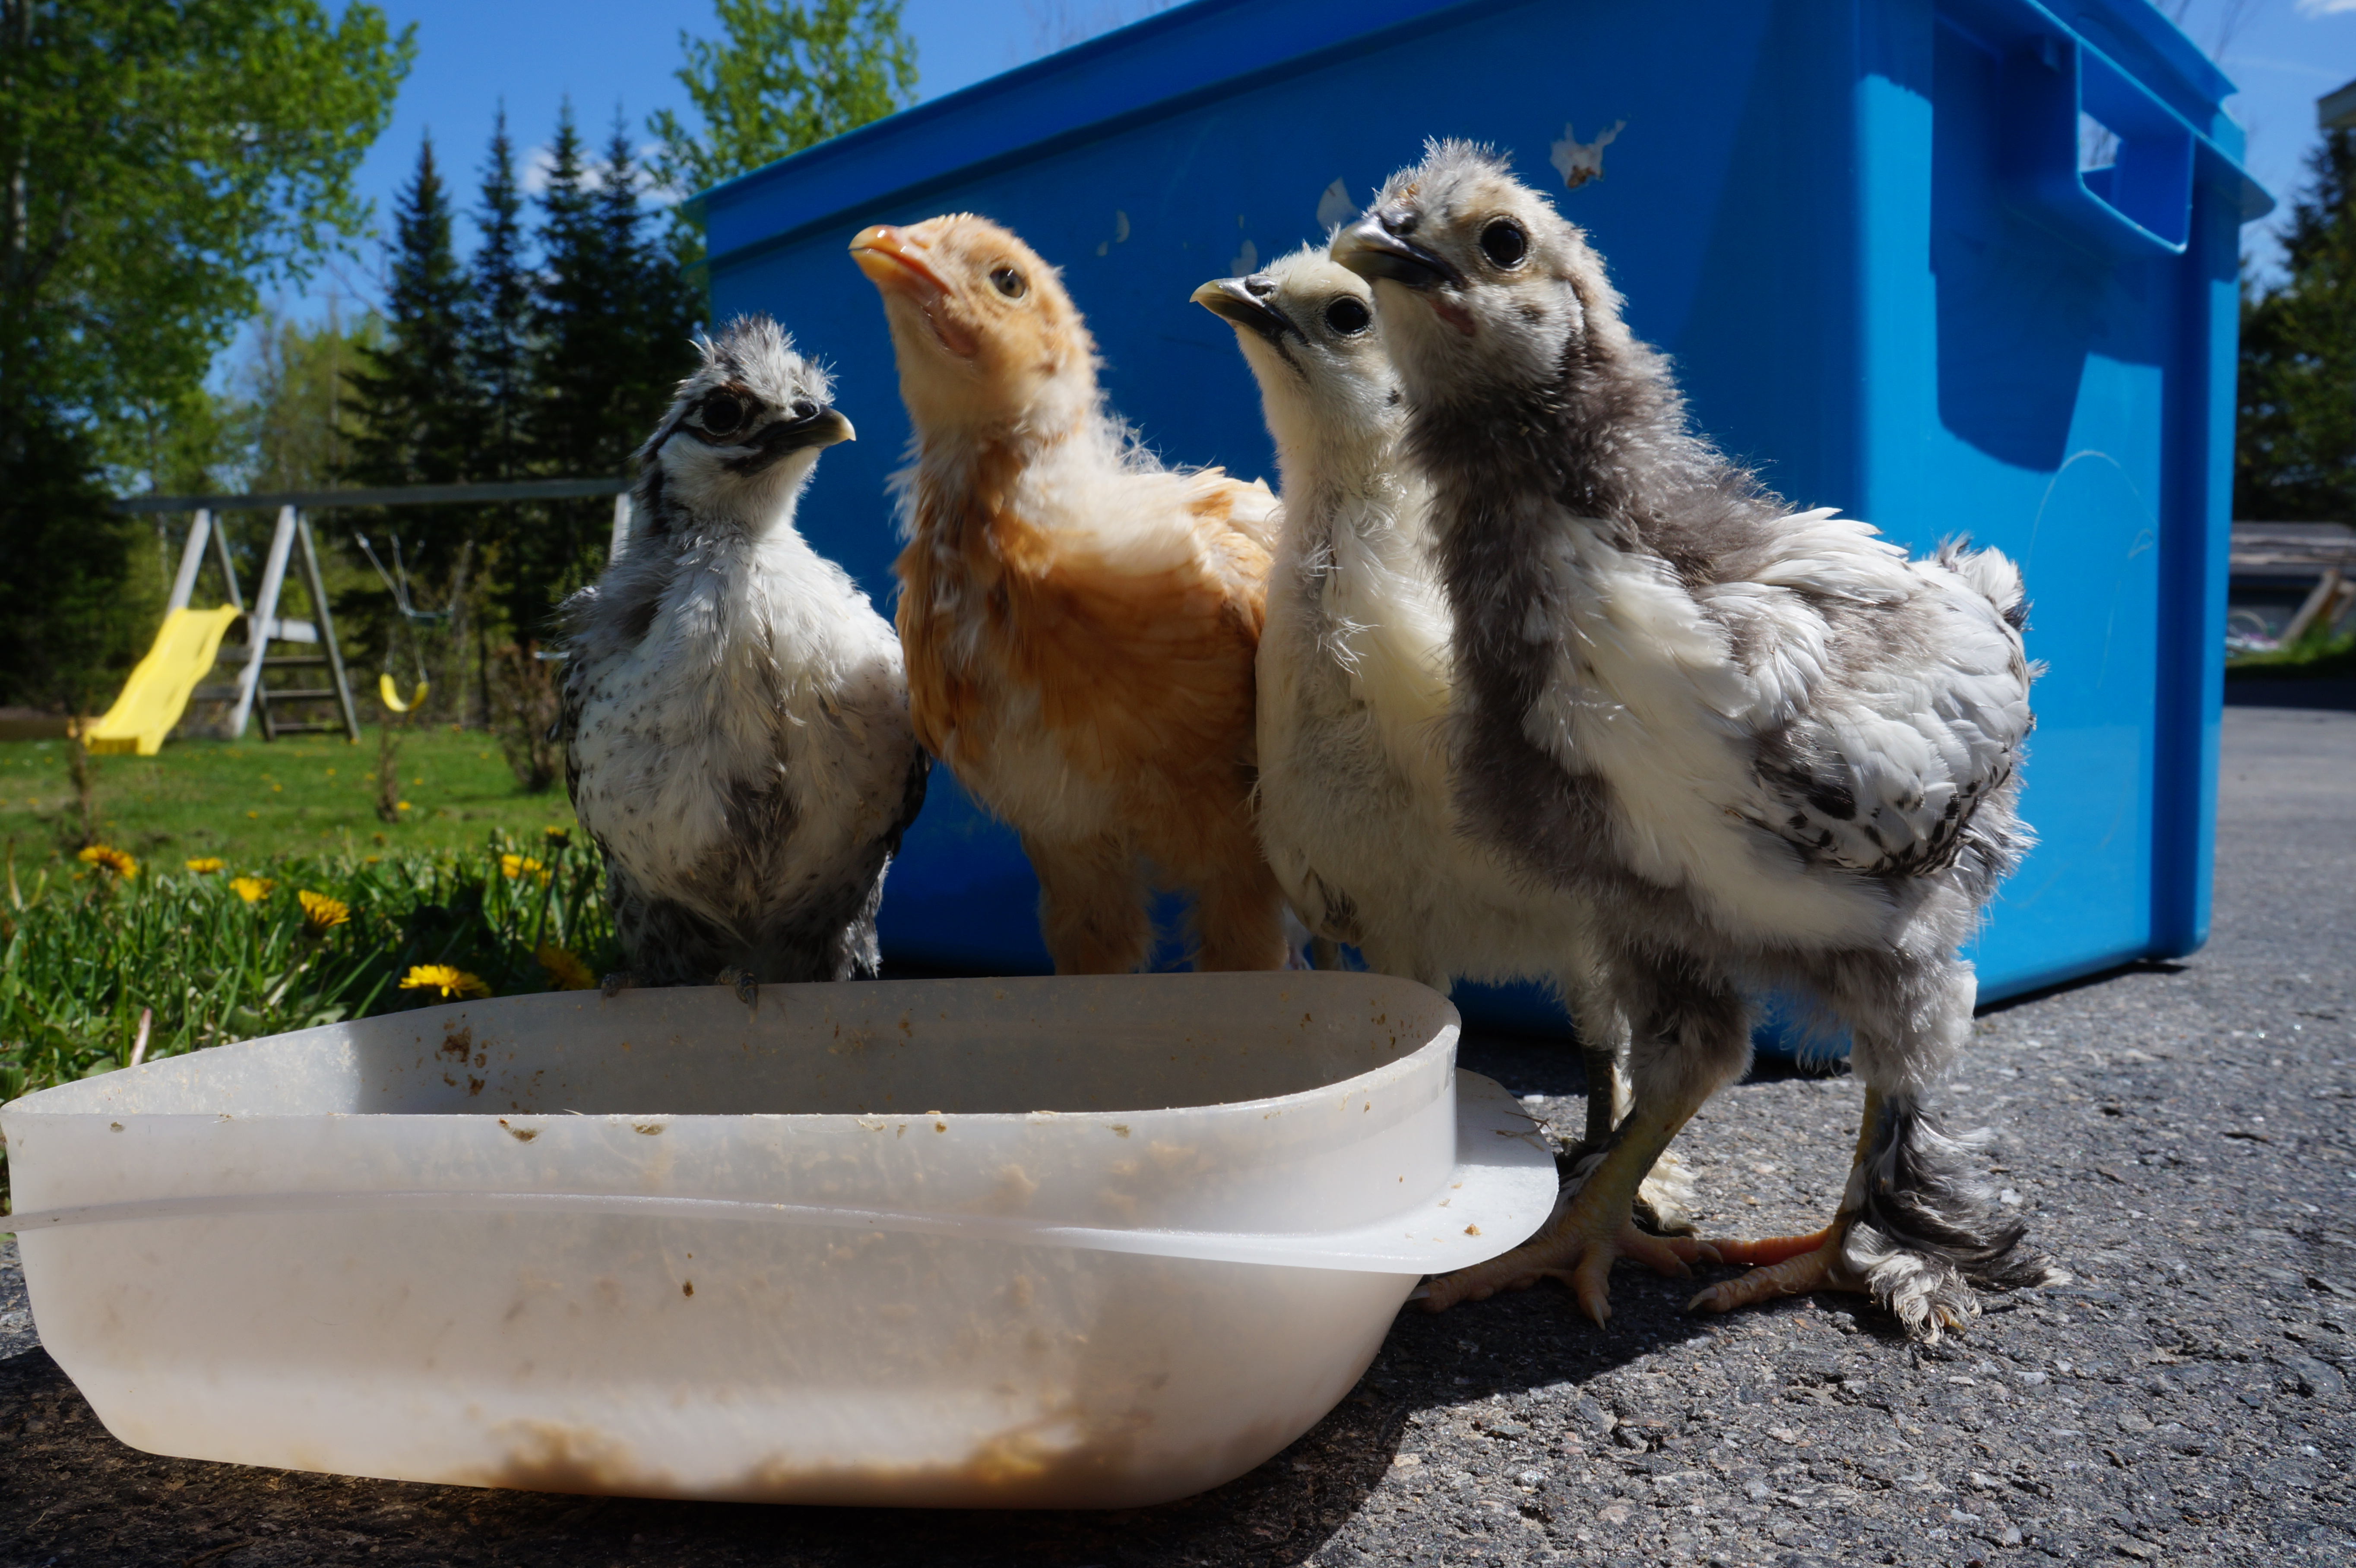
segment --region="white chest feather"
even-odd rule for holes
[[[578,648],[579,711],[573,747],[576,814],[648,893],[697,901],[697,868],[772,820],[790,821],[793,845],[785,854],[823,862],[886,831],[899,804],[911,752],[899,648],[890,628],[842,573],[787,531],[758,541],[727,539],[687,548],[643,637]],[[781,815],[752,809],[781,791],[789,809]]]

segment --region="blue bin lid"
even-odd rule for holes
[[[734,266],[891,200],[906,200],[1085,136],[1096,136],[1394,41],[1398,37],[1515,8],[1523,0],[1197,0],[842,134],[692,197],[706,220],[710,266]],[[2058,12],[2032,0],[1939,0],[1940,16],[2005,50],[2047,37],[2094,51],[2150,92],[2191,134],[2201,176],[2236,189],[2243,222],[2265,215],[2276,203],[2242,166],[2243,133],[2222,109],[2236,86],[2147,0],[2057,0]]]

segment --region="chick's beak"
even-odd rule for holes
[[[768,425],[748,442],[744,454],[732,460],[727,466],[740,474],[756,473],[768,468],[794,452],[823,448],[856,439],[852,423],[832,406],[819,405],[810,414]]]
[[[1387,279],[1419,291],[1428,291],[1444,283],[1462,288],[1466,281],[1445,259],[1407,238],[1412,231],[1412,215],[1388,209],[1367,213],[1358,223],[1337,233],[1329,249],[1330,259],[1371,281]]]
[[[1191,300],[1235,325],[1252,332],[1272,343],[1297,330],[1280,312],[1251,291],[1249,279],[1230,277],[1205,283],[1194,291]]]
[[[901,293],[922,304],[930,304],[947,293],[945,285],[929,264],[923,246],[900,229],[880,224],[862,230],[854,238],[850,248],[852,261],[880,290]]]

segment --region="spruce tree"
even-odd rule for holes
[[[513,149],[502,104],[496,118],[476,215],[479,240],[471,261],[472,291],[465,323],[465,350],[482,413],[473,475],[482,481],[509,481],[525,477],[529,462],[526,429],[530,386],[528,359],[533,280],[530,266]]]
[[[430,133],[422,145],[416,171],[398,199],[381,345],[359,347],[349,404],[359,424],[346,471],[349,478],[370,485],[462,483],[473,469],[477,420],[474,385],[466,351],[465,330],[472,291],[453,251],[451,206],[435,164]],[[411,559],[433,577],[448,572],[474,522],[466,507],[405,508],[393,524],[414,547]]]
[[[568,99],[562,108],[546,183],[541,194],[538,239],[542,262],[529,316],[530,340],[527,358],[532,392],[524,425],[533,469],[543,476],[622,476],[628,448],[613,429],[611,389],[627,341],[617,326],[626,279],[616,264],[586,155]],[[545,637],[554,604],[594,573],[598,505],[557,501],[514,536],[502,565],[499,596],[510,630],[519,643]]]
[[[2287,276],[2279,286],[2264,292],[2245,291],[2242,315],[2234,517],[2261,520],[2356,522],[2356,130],[2330,130],[2308,161],[2313,182],[2295,205],[2284,243]]]

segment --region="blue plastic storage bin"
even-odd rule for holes
[[[2024,0],[1203,0],[867,127],[705,194],[715,312],[771,311],[832,366],[861,441],[830,452],[800,512],[805,532],[886,603],[898,538],[885,480],[903,461],[907,430],[880,304],[845,250],[861,227],[969,208],[1010,225],[1060,268],[1101,344],[1110,400],[1168,460],[1276,478],[1255,388],[1226,325],[1187,302],[1192,289],[1318,237],[1435,134],[1492,142],[1590,233],[1628,299],[1633,330],[1675,354],[1698,423],[1798,504],[1839,506],[1918,551],[1965,533],[2020,560],[2034,601],[2029,648],[2045,664],[2023,805],[2042,843],[2002,893],[1977,948],[1984,998],[2017,993],[2139,957],[2188,954],[2207,936],[2222,667],[2240,225],[2271,205],[2238,165],[2243,136],[2219,107],[2233,86],[2144,0],[2088,0],[2050,10]],[[982,817],[942,771],[886,888],[883,940],[896,962],[986,973],[1044,970],[1033,880],[1012,834]],[[1547,1022],[1559,1013],[1512,992],[1462,997],[1475,1019]]]

